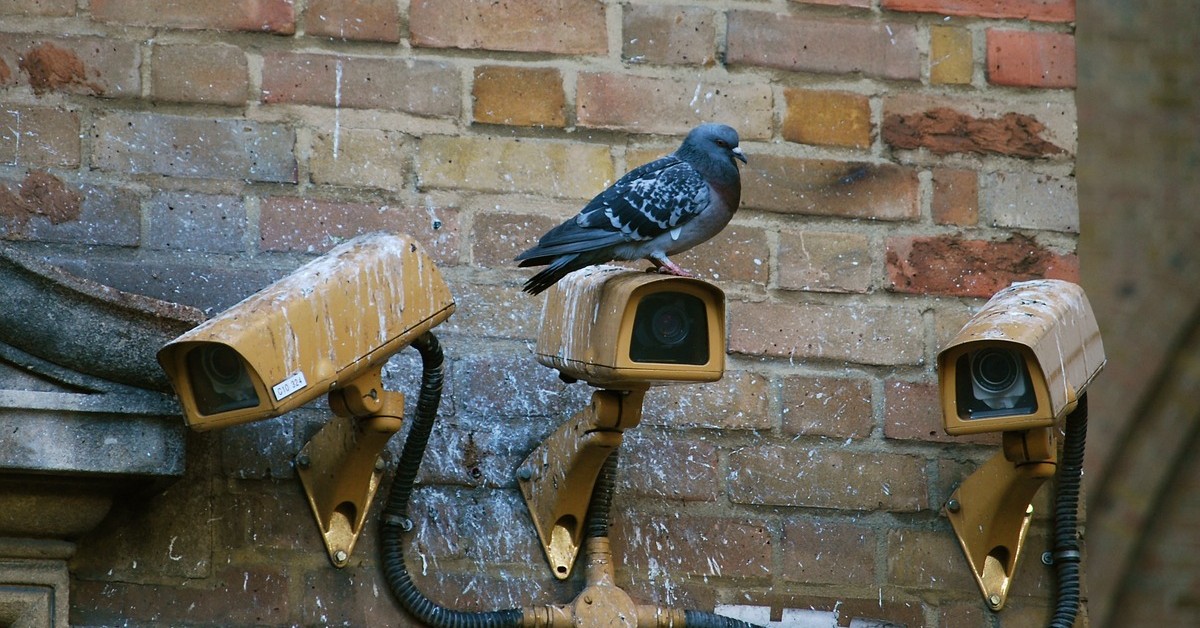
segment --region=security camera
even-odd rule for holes
[[[635,271],[615,266],[596,266],[569,275],[550,290],[542,314],[542,324],[536,349],[539,363],[557,369],[564,378],[583,380],[596,387],[615,389],[678,382],[713,382],[723,376],[725,348],[724,294],[717,286],[695,279]]]
[[[289,411],[353,381],[450,316],[456,304],[434,263],[417,243],[406,236],[379,233],[361,236],[346,242],[164,346],[156,355],[179,396],[187,425],[198,431],[270,418]]]
[[[995,294],[938,355],[938,371],[945,432],[952,435],[1023,430],[1051,425],[1073,408],[1076,401],[1106,362],[1099,329],[1086,295],[1078,285],[1057,279],[1015,283]]]

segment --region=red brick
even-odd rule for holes
[[[919,363],[924,351],[923,327],[919,313],[909,307],[850,304],[832,305],[734,302],[729,304],[729,351],[737,353],[794,359],[823,359],[851,363],[886,365]]]
[[[476,215],[474,222],[474,232],[476,236],[471,239],[472,255],[474,265],[486,268],[518,268],[514,258],[522,252],[534,245],[541,236],[560,222],[548,216],[529,214],[488,213]]]
[[[623,45],[622,56],[628,63],[644,63],[662,65],[692,65],[711,66],[715,61],[716,52],[715,45],[716,37],[713,11],[704,8],[667,5],[625,5],[623,15]]]
[[[936,154],[961,153],[998,154],[1016,157],[1061,159],[1075,155],[1077,140],[1076,116],[1073,98],[1047,94],[1045,100],[1034,102],[913,93],[899,93],[884,98],[882,135],[885,142],[901,149],[925,148]]]
[[[947,435],[943,428],[941,403],[938,382],[920,383],[897,381],[885,382],[884,411],[884,434],[887,439],[909,440],[950,443],[970,443],[998,445],[1000,441],[996,434],[986,434],[961,437]]]
[[[580,126],[633,132],[683,135],[702,122],[718,122],[727,124],[737,129],[742,139],[766,139],[772,134],[773,108],[771,87],[763,82],[741,84],[722,81],[713,83],[689,80],[638,76],[620,73],[581,73],[577,79],[576,116]]]
[[[841,448],[836,449],[814,448],[810,445],[761,445],[741,448],[729,453],[727,483],[730,500],[740,504],[809,507],[848,510],[914,512],[927,508],[927,496],[925,462],[922,458],[901,454],[852,451]]]
[[[159,0],[91,0],[90,5],[92,18],[98,21],[143,26],[201,30],[218,30],[264,32],[286,35],[295,33],[295,13],[293,0],[260,0],[253,2],[245,2],[238,0],[215,0],[208,2],[163,2]]]
[[[710,240],[688,251],[672,257],[673,261],[700,277],[725,282],[747,282],[765,287],[768,283],[769,271],[767,235],[763,229],[739,225],[730,225]]]
[[[978,225],[979,211],[979,190],[977,172],[970,170],[961,170],[949,168],[934,168],[932,173],[933,193],[931,204],[932,219],[937,224],[962,226],[966,227]]]
[[[729,13],[727,62],[731,65],[751,65],[806,72],[844,74],[861,73],[869,76],[905,80],[920,80],[921,64],[916,27],[910,24],[834,19],[820,19],[755,11],[736,10]]]
[[[364,233],[382,230],[404,233],[415,237],[438,264],[456,264],[458,257],[457,252],[459,233],[457,209],[439,208],[432,211],[426,208],[400,207],[379,203],[359,203],[288,197],[271,197],[262,200],[260,212],[260,225],[261,249],[267,251],[300,251],[316,253],[324,252],[343,241]]]
[[[986,38],[988,80],[990,84],[1023,87],[1060,88],[1074,88],[1076,84],[1076,57],[1074,36],[1066,33],[1051,33],[989,29]]]
[[[566,123],[565,95],[560,70],[553,68],[537,68],[494,66],[476,67],[472,93],[474,101],[474,118],[475,122],[521,126],[538,126],[563,127]]]
[[[233,118],[200,118],[140,112],[106,114],[97,118],[93,130],[93,163],[98,169],[133,174],[158,174],[178,177],[296,183],[295,132],[284,125]]]
[[[742,177],[743,187],[742,206],[782,213],[887,220],[915,220],[920,214],[917,172],[911,169],[890,164],[820,160],[773,155],[750,155],[754,166],[744,169]]]
[[[855,233],[808,232],[795,233],[784,232],[779,235],[779,288],[823,292],[848,292],[863,293],[869,290],[871,281],[872,255],[871,241],[866,235]]]
[[[871,0],[793,0],[805,4],[854,7],[855,8],[869,8],[871,4]]]
[[[139,199],[132,193],[125,190],[64,181],[58,177],[45,171],[31,169],[21,181],[0,181],[0,233],[6,239],[93,245],[122,246],[137,246],[140,235]]]
[[[865,96],[851,93],[793,89],[784,89],[787,106],[781,133],[786,140],[808,144],[868,148],[871,143],[872,124],[869,99]]]
[[[769,382],[762,374],[740,371],[727,371],[721,381],[706,384],[657,387],[648,392],[645,401],[642,421],[647,424],[668,426],[672,428],[699,427],[726,430],[764,430],[772,427],[772,421],[767,413]]]
[[[968,564],[948,521],[943,520],[936,530],[895,529],[887,532],[887,568],[886,581],[891,584],[922,589],[936,590],[940,592],[978,592]]]
[[[109,97],[139,97],[141,89],[140,56],[136,44],[116,39],[86,36],[44,38],[12,33],[0,34],[0,66],[7,67],[13,84],[27,84],[38,95],[53,92]]]
[[[59,108],[7,104],[0,111],[0,163],[17,166],[55,166],[73,168],[80,166],[81,151],[80,144],[80,121],[77,113]]]
[[[871,381],[867,380],[815,377],[790,376],[784,379],[782,395],[782,430],[784,434],[824,436],[836,438],[865,438],[871,434],[874,425],[872,405]]]
[[[809,584],[840,584],[849,585],[875,581],[875,531],[871,528],[845,523],[841,521],[803,519],[798,518],[785,521],[781,541],[782,549],[780,576],[784,579]]]
[[[951,15],[999,18],[1028,19],[1034,21],[1059,22],[1070,22],[1075,20],[1075,0],[881,0],[881,9],[896,11],[927,12]]]
[[[638,516],[632,520],[622,517],[616,518],[612,536],[614,556],[620,556],[625,569],[640,574],[654,572],[673,579],[681,579],[687,576],[770,578],[772,566],[773,540],[770,530],[763,524],[723,518],[678,514]]]
[[[714,502],[720,493],[719,470],[720,466],[719,451],[714,445],[703,441],[674,435],[648,434],[646,429],[627,431],[620,452],[617,490],[623,495],[628,494],[660,499]]]
[[[398,4],[391,0],[310,0],[305,10],[303,23],[306,35],[330,37],[339,39],[395,43],[400,41],[399,23],[400,17]]]
[[[885,266],[894,291],[910,293],[961,296],[988,297],[1015,281],[1050,278],[1078,281],[1079,267],[1078,257],[1070,253],[1059,253],[1042,246],[1027,236],[1016,234],[1004,241],[967,240],[957,235],[892,237],[887,240]]]
[[[176,102],[191,102],[239,105],[246,103],[250,98],[248,64],[245,54],[238,47],[225,45],[155,45],[152,53],[151,76],[151,94],[154,99]]]
[[[148,226],[143,246],[153,250],[198,251],[214,253],[237,253],[245,250],[244,239],[248,217],[241,196],[210,195],[179,192],[165,192],[152,197],[146,207]]]
[[[549,4],[533,0],[516,0],[500,3],[483,0],[413,0],[409,10],[409,26],[414,46],[569,54],[604,54],[607,50],[607,32],[604,4],[597,0],[566,0]]]
[[[457,117],[461,110],[461,84],[457,70],[448,64],[435,61],[354,57],[307,53],[275,52],[264,55],[262,98],[268,104],[287,103],[398,111],[436,117]]]

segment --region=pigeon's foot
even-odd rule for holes
[[[686,270],[664,257],[661,259],[651,259],[650,261],[655,264],[658,273],[691,278],[695,278],[694,274]]]

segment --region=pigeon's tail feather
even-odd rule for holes
[[[542,270],[525,282],[523,290],[532,295],[536,295],[546,290],[570,273],[593,265],[612,260],[611,254],[600,251],[587,251],[580,253],[562,255],[553,259],[546,268]]]

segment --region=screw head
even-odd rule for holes
[[[990,594],[987,599],[988,604],[993,608],[998,608],[1001,604],[1002,601],[1000,596],[997,594]]]
[[[385,469],[386,463],[382,456],[376,459],[374,467],[377,471],[381,471]]]
[[[946,509],[950,512],[956,513],[960,511],[961,507],[960,502],[956,499],[952,498],[946,502]]]
[[[517,477],[519,480],[526,481],[530,480],[532,477],[532,470],[527,467],[522,467],[517,470]]]
[[[1041,554],[1041,562],[1045,565],[1050,566],[1054,564],[1054,561],[1052,552],[1046,551]]]
[[[334,555],[335,561],[339,563],[345,562],[348,558],[348,554],[343,550],[337,550]]]
[[[296,458],[296,462],[299,467],[303,469],[309,468],[311,464],[311,460],[307,454],[301,453]]]

